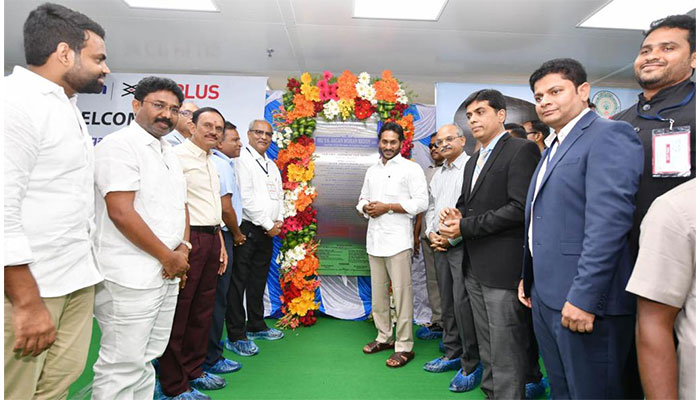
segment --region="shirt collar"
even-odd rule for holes
[[[13,70],[13,74],[19,77],[23,82],[26,88],[32,88],[43,94],[54,93],[54,94],[68,98],[63,88],[59,85],[32,71],[20,66],[15,66]],[[74,103],[77,99],[77,94],[75,94],[69,98]]]
[[[508,134],[508,130],[501,132],[498,136],[494,137],[488,145],[484,148],[480,149],[480,153],[482,151],[486,151],[488,155],[495,147],[499,140],[506,134]]]
[[[387,161],[386,165],[382,162],[382,158],[381,153],[377,162],[379,165],[388,166],[396,164],[401,162],[399,159],[404,157],[400,154],[398,154],[391,159]]]
[[[227,163],[232,164],[233,160],[225,154],[217,149],[212,149],[212,153],[213,155],[222,159],[226,161]]]
[[[555,134],[555,131],[550,133],[545,140],[545,144],[547,147],[551,147],[556,139],[558,138],[559,145],[563,142],[573,128],[584,115],[591,110],[586,107],[575,117],[571,120],[560,130],[558,134]]]
[[[180,145],[184,145],[186,149],[187,149],[196,156],[199,157],[206,157],[210,154],[203,150],[198,146],[191,141],[189,137]]]
[[[257,150],[248,144],[249,145],[246,145],[247,152],[252,156],[254,160],[257,159],[262,159],[265,163],[268,160],[266,154],[260,155]]]
[[[644,93],[642,92],[638,95],[639,103],[643,104],[660,102],[673,97],[677,96],[681,98],[685,96],[690,88],[692,88],[692,80],[689,78],[675,85],[668,87],[662,89],[654,95],[651,99],[647,100],[644,96]]]
[[[450,164],[446,161],[443,163],[442,168],[445,169],[451,169],[455,167],[459,170],[461,170],[464,166],[468,160],[469,156],[464,152],[462,152],[452,164]]]

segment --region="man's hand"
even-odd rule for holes
[[[184,289],[186,285],[187,275],[185,274],[186,275],[182,275],[180,278],[179,286],[180,290]]]
[[[414,235],[413,256],[418,256],[420,252],[420,240],[418,236],[419,235]]]
[[[181,277],[186,274],[189,269],[188,254],[186,247],[181,244],[175,251],[170,251],[163,259],[159,260],[168,279],[172,279],[176,277]],[[179,249],[184,246],[185,250]]]
[[[233,233],[233,238],[234,246],[239,246],[244,244],[246,240],[246,236],[241,233],[243,232],[238,231]]]
[[[19,352],[22,357],[29,355],[36,357],[53,344],[56,338],[56,332],[52,317],[42,300],[39,297],[38,300],[26,305],[19,306],[13,304],[12,313],[12,325],[14,329],[15,341],[12,351]]]
[[[454,219],[461,219],[462,217],[461,212],[456,208],[443,208],[439,213],[439,222],[442,224],[445,220]]]
[[[279,227],[278,227],[276,223],[270,230],[265,233],[270,237],[274,237],[280,234],[281,231]]]
[[[429,232],[429,239],[431,243],[431,248],[436,251],[440,251],[445,252],[450,246],[448,240],[444,237],[433,232]]]
[[[595,315],[587,312],[575,306],[567,301],[564,305],[562,312],[561,324],[573,332],[586,333],[591,333],[593,330]]]
[[[368,215],[373,218],[376,218],[384,214],[389,211],[389,205],[378,201],[374,201],[369,203],[363,208]]]
[[[441,235],[447,238],[451,239],[455,239],[462,236],[460,229],[459,219],[447,219],[442,223],[440,225],[440,231]]]
[[[524,305],[529,308],[532,308],[532,305],[531,298],[525,296],[524,286],[524,282],[522,278],[519,282],[518,287],[518,298],[520,302]]]
[[[219,230],[220,241],[221,239],[220,256],[220,266],[218,270],[218,275],[221,275],[220,276],[224,274],[227,268],[228,260],[228,255],[226,250],[222,233]]]

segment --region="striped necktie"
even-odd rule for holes
[[[478,158],[476,164],[472,178],[471,186],[471,190],[473,191],[475,186],[475,184],[481,171],[484,166],[486,157],[490,150],[481,150]]]

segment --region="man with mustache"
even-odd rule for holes
[[[194,112],[192,118],[193,136],[173,150],[182,166],[187,186],[187,203],[190,240],[192,246],[189,258],[190,268],[185,277],[184,288],[179,292],[172,330],[167,348],[160,359],[160,379],[163,395],[184,398],[210,398],[196,391],[222,389],[227,383],[222,377],[202,371],[202,365],[206,356],[208,335],[211,324],[218,276],[224,273],[227,266],[227,256],[220,228],[222,212],[220,192],[220,183],[216,166],[210,158],[223,133],[225,119],[219,111],[211,107],[203,107]]]
[[[271,125],[266,120],[254,120],[249,124],[248,137],[248,145],[242,150],[237,166],[241,168],[238,177],[242,206],[240,231],[246,238],[236,249],[228,295],[226,318],[227,339],[225,343],[225,348],[242,356],[251,356],[257,354],[259,350],[253,339],[276,340],[283,338],[284,334],[275,328],[269,328],[264,321],[264,311],[263,298],[273,250],[273,238],[281,233],[283,214],[283,196],[281,175],[275,163],[267,157],[266,152],[270,145],[273,133]],[[243,306],[243,295],[246,295],[246,307]]]
[[[180,108],[179,117],[176,122],[173,130],[163,138],[173,146],[179,145],[192,136],[192,131],[193,127],[191,123],[193,113],[199,108],[194,102],[183,102]]]
[[[445,356],[440,357],[425,364],[424,369],[430,372],[442,372],[450,370],[458,370],[449,386],[450,391],[463,392],[474,389],[481,382],[482,370],[479,360],[479,352],[473,318],[462,267],[463,257],[462,239],[450,240],[440,234],[439,211],[447,207],[454,207],[460,197],[465,165],[470,158],[464,151],[466,139],[461,128],[453,124],[446,124],[438,130],[435,143],[445,160],[443,164],[434,175],[429,185],[429,205],[426,214],[426,235],[429,239],[434,253],[437,274],[441,295],[441,305],[444,324],[443,343],[446,350]]]
[[[72,383],[83,372],[91,337],[95,285],[102,280],[92,254],[91,237],[94,233],[94,193],[93,180],[94,152],[91,138],[76,103],[78,93],[99,93],[102,89],[105,77],[110,71],[106,64],[105,33],[101,26],[83,14],[59,5],[46,3],[31,11],[23,27],[24,45],[27,68],[16,66],[10,76],[5,78],[4,109],[4,265],[5,315],[4,358],[4,397],[8,399],[65,398]]]
[[[96,146],[95,185],[98,192],[96,207],[97,234],[96,253],[105,280],[96,286],[95,313],[101,332],[99,357],[94,366],[93,399],[142,398],[153,396],[155,374],[150,361],[160,356],[168,343],[177,299],[179,278],[187,272],[189,252],[185,181],[180,163],[169,145],[163,138],[174,124],[184,95],[175,82],[166,78],[146,77],[137,84],[132,103],[135,119],[129,126],[110,134]]]
[[[414,358],[412,330],[413,308],[413,294],[411,280],[411,262],[413,243],[413,228],[412,217],[426,210],[428,205],[428,195],[425,177],[419,165],[403,158],[400,154],[404,137],[403,128],[395,122],[388,122],[383,124],[378,135],[378,145],[381,158],[367,170],[356,209],[362,216],[369,219],[366,244],[370,267],[372,294],[372,314],[378,333],[376,339],[364,346],[363,353],[370,354],[393,348],[395,352],[386,362],[387,366],[393,368],[402,367]],[[395,298],[397,319],[396,326],[396,340],[394,343],[390,307],[389,288],[390,284]]]
[[[634,126],[644,147],[644,171],[640,179],[630,243],[634,258],[638,254],[641,222],[655,199],[675,187],[695,177],[696,173],[695,100],[695,82],[691,80],[696,64],[695,37],[695,18],[688,15],[674,15],[652,23],[644,38],[634,63],[635,78],[643,90],[637,103],[612,118],[616,120],[626,121]],[[638,398],[643,395],[637,371],[636,352],[632,351],[627,367],[626,378],[627,394]],[[675,167],[668,173],[658,169],[663,166],[667,156],[665,151],[658,153],[653,150],[667,147],[661,142],[673,137],[677,139],[678,151],[668,154],[669,161],[682,161],[684,167],[680,174]],[[640,297],[638,301],[639,313],[653,312],[656,304]],[[665,129],[673,135],[666,135],[656,129]],[[653,324],[659,321],[644,318]],[[670,130],[672,124],[676,132]]]

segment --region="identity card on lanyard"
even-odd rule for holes
[[[266,180],[267,187],[270,199],[273,200],[278,200],[278,188],[276,184],[272,178],[268,176]]]
[[[652,130],[652,176],[658,178],[681,177],[687,177],[691,175],[691,130],[689,125],[684,126],[664,128]]]

